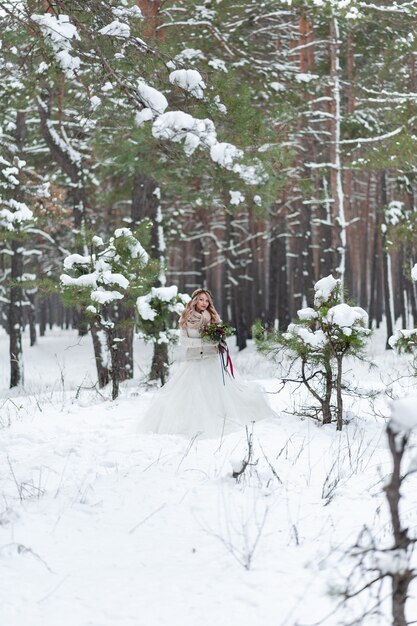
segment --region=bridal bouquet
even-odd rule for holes
[[[223,382],[225,385],[225,374],[230,374],[234,379],[234,374],[233,365],[226,339],[236,333],[235,329],[227,324],[221,323],[210,323],[202,327],[200,332],[202,339],[213,343],[217,343],[218,347],[223,378]]]
[[[224,342],[226,338],[231,336],[235,334],[235,329],[229,325],[224,323],[210,323],[203,326],[200,332],[203,340],[209,341],[215,343],[219,343]]]

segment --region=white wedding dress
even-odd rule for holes
[[[189,437],[199,436],[209,438],[220,437],[253,422],[269,417],[277,417],[266,401],[264,391],[254,383],[237,381],[227,372],[223,372],[217,346],[201,340],[198,329],[189,329],[180,331],[180,344],[186,348],[185,360],[176,364],[173,374],[164,386],[156,391],[150,406],[139,426],[140,432],[149,432],[181,435]]]

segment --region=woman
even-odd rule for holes
[[[211,323],[220,323],[221,319],[214,307],[211,294],[208,290],[198,289],[192,293],[191,299],[184,310],[179,321],[180,333],[180,344],[187,348],[186,355],[187,360],[218,356],[218,349],[217,344],[211,344],[201,338],[200,332],[204,325]]]
[[[214,306],[211,293],[206,289],[197,289],[192,295],[180,318],[180,344],[186,348],[185,361],[180,364],[166,385],[157,391],[155,397],[140,426],[141,431],[145,431],[190,436],[219,437],[252,422],[275,414],[266,402],[262,390],[253,384],[244,384],[237,382],[227,373],[223,373],[217,343],[211,343],[201,338],[200,331],[207,323],[219,323],[221,320]]]

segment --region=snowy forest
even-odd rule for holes
[[[235,620],[242,626],[407,626],[417,622],[417,560],[413,550],[417,537],[417,0],[0,0],[0,577],[0,619],[5,626],[229,626]],[[140,432],[137,425],[182,358],[178,321],[193,291],[208,288],[219,314],[235,331],[228,342],[237,377],[260,385],[276,417],[254,416],[253,422],[217,439]]]

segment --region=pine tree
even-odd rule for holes
[[[335,417],[337,430],[341,430],[343,425],[343,361],[347,355],[362,358],[366,340],[370,333],[367,327],[368,315],[361,307],[353,307],[343,302],[341,281],[330,275],[318,281],[314,286],[314,306],[298,310],[298,319],[289,325],[286,331],[269,334],[266,338],[259,326],[257,330],[259,349],[269,355],[273,355],[282,350],[288,354],[294,366],[299,366],[299,380],[318,403],[323,424],[331,423]],[[332,403],[335,395],[336,406],[334,410]]]
[[[123,305],[135,301],[137,297],[147,289],[154,276],[154,272],[148,256],[136,235],[129,228],[119,228],[106,242],[96,235],[91,236],[86,246],[88,251],[83,255],[76,253],[68,256],[64,261],[64,272],[61,276],[61,288],[66,301],[72,305],[76,303],[86,315],[89,321],[92,335],[99,383],[101,387],[112,381],[112,399],[118,398],[119,390],[119,383],[126,378],[121,369],[121,353],[126,350],[126,326],[131,326],[133,335],[134,318],[127,319],[121,312]]]
[[[149,379],[155,381],[159,380],[163,386],[166,382],[169,368],[168,351],[169,346],[175,344],[178,339],[178,330],[172,327],[176,320],[174,316],[180,315],[189,299],[187,295],[178,293],[177,286],[168,287],[153,287],[149,293],[138,298],[136,303],[138,314],[138,320],[139,336],[147,341],[159,346],[159,350],[154,350]]]

